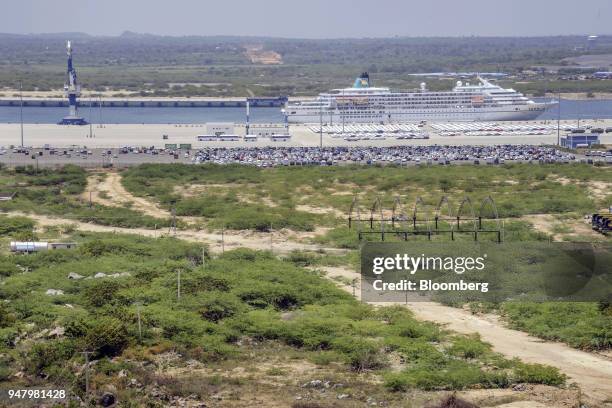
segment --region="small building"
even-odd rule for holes
[[[15,197],[16,193],[17,192],[0,192],[0,201],[10,201]]]
[[[272,142],[286,142],[291,140],[291,135],[289,134],[272,134],[274,135],[270,135],[269,137]]]
[[[197,138],[198,141],[217,141],[217,136],[215,135],[198,135]]]
[[[244,136],[244,141],[247,142],[257,142],[259,136],[250,134]]]
[[[51,242],[49,243],[48,244],[48,250],[73,249],[76,248],[78,244],[71,242]]]
[[[50,250],[73,249],[77,247],[77,243],[47,242],[36,242],[32,241],[26,242],[12,241],[10,244],[10,248],[11,252],[27,253],[48,251]]]
[[[218,136],[226,134],[231,134],[229,135],[235,134],[235,127],[234,123],[226,122],[210,122],[206,124],[206,135],[214,135]]]
[[[249,135],[255,135],[261,137],[271,137],[272,135],[283,134],[287,134],[287,129],[285,125],[279,124],[249,124]]]
[[[577,134],[571,133],[561,138],[560,142],[562,147],[574,149],[579,148],[590,147],[594,145],[600,144],[599,134],[592,134],[594,133],[586,134]]]
[[[238,135],[232,134],[221,134],[223,135],[219,135],[217,138],[218,141],[238,141],[242,138]]]
[[[605,79],[607,80],[612,79],[612,72],[606,71],[599,71],[592,74],[592,77],[596,79]]]

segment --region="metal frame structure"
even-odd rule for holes
[[[434,235],[449,234],[451,240],[455,240],[457,234],[470,234],[477,242],[482,234],[495,234],[497,243],[503,242],[503,226],[495,202],[491,196],[487,196],[482,202],[477,213],[472,201],[469,197],[465,196],[459,203],[455,212],[448,197],[443,195],[432,214],[431,208],[420,195],[415,199],[411,216],[409,217],[401,197],[395,196],[390,219],[384,216],[383,200],[380,195],[376,197],[369,209],[369,219],[361,219],[361,210],[358,196],[354,196],[353,200],[349,209],[348,220],[348,229],[356,229],[360,242],[367,235],[378,235],[383,242],[390,236],[406,241],[412,236],[426,235],[430,241]],[[362,227],[364,223],[368,226],[367,230]]]
[[[75,125],[79,126],[86,125],[89,123],[83,118],[78,115],[78,103],[77,99],[81,94],[81,89],[77,79],[77,74],[73,65],[72,52],[72,46],[70,41],[67,41],[66,49],[68,58],[67,61],[66,82],[64,87],[66,96],[69,102],[69,115],[63,118],[58,124],[61,125]]]

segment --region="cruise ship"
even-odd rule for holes
[[[327,93],[321,93],[317,98],[290,101],[283,110],[289,123],[317,123],[322,122],[326,124],[349,123],[388,123],[430,121],[507,121],[532,120],[557,103],[536,103],[513,89],[505,89],[480,77],[477,84],[459,81],[451,91],[429,91],[423,82],[419,90],[408,92],[397,92],[385,87],[371,87],[369,73],[364,73],[355,80],[353,87],[333,90]]]

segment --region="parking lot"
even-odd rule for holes
[[[373,165],[444,165],[459,164],[498,165],[515,162],[548,163],[612,163],[612,153],[601,150],[590,151],[587,155],[578,156],[552,147],[527,145],[460,146],[441,145],[433,146],[395,146],[375,147],[371,146],[333,147],[245,147],[185,149],[159,149],[151,147],[129,147],[106,149],[89,149],[76,146],[69,148],[55,148],[51,147],[35,149],[30,148],[0,149],[0,163],[10,166],[18,166],[29,165],[41,167],[53,167],[69,164],[90,168],[111,167],[127,167],[144,163],[229,164],[238,164],[265,167],[300,165],[329,165],[350,164]]]

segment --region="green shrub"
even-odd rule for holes
[[[7,327],[5,328],[0,328],[0,350],[3,350],[14,347],[16,341],[19,335],[19,331],[14,327]]]
[[[53,340],[55,341],[40,342],[34,344],[27,354],[27,358],[24,362],[24,366],[26,371],[34,375],[38,375],[42,373],[45,368],[55,365],[65,365],[66,361],[70,360],[77,351],[75,343],[71,340]]]
[[[244,302],[254,307],[261,308],[272,306],[281,310],[288,310],[296,307],[300,304],[300,300],[299,288],[289,285],[284,284],[259,281],[261,282],[253,282],[250,287],[240,288],[237,294]]]
[[[397,336],[412,338],[423,338],[429,341],[437,341],[440,336],[440,331],[436,326],[432,325],[424,324],[415,320],[409,319],[411,320],[403,320],[392,324],[391,329]]]
[[[10,311],[7,304],[1,301],[0,302],[0,328],[5,328],[11,326],[15,323],[16,320],[14,314],[10,312]]]
[[[0,366],[0,382],[8,381],[9,380],[11,375],[11,371],[8,366]]]
[[[387,361],[381,351],[380,345],[372,340],[346,336],[342,336],[332,340],[332,348],[342,353],[348,358],[348,362],[354,370],[359,371],[378,369],[387,365]]]
[[[487,381],[487,376],[478,366],[465,363],[458,361],[449,361],[445,368],[433,369],[429,367],[418,367],[409,369],[401,373],[396,373],[385,376],[385,386],[390,389],[396,391],[402,391],[412,388],[424,390],[454,390],[463,389],[469,386],[486,383]]]
[[[489,350],[490,346],[484,343],[476,335],[471,337],[459,337],[454,339],[452,346],[448,350],[451,355],[457,356],[466,359],[473,359],[482,356],[485,352]]]
[[[294,264],[301,267],[311,266],[315,264],[317,260],[317,256],[311,253],[303,251],[293,250],[285,259],[285,260]]]
[[[222,336],[212,335],[207,335],[197,339],[196,339],[189,349],[185,351],[189,356],[203,362],[211,362],[223,360],[232,357],[236,357],[238,354],[236,347],[228,344]]]
[[[72,318],[66,322],[64,328],[64,332],[66,337],[75,339],[83,337],[87,334],[90,328],[90,323],[88,318],[82,317],[75,317],[77,318]]]
[[[193,272],[189,274],[182,274],[181,279],[183,284],[184,292],[194,294],[204,291],[229,291],[231,288],[230,282],[226,279],[218,277],[208,273]]]
[[[110,317],[101,317],[93,322],[84,339],[85,343],[87,349],[94,352],[97,357],[107,356],[111,357],[120,353],[129,343],[129,339],[126,327],[123,322],[116,318]]]
[[[10,262],[8,257],[4,257],[0,256],[0,276],[2,276],[7,277],[20,272],[19,268],[14,264]]]
[[[101,279],[91,284],[83,290],[83,295],[89,305],[96,307],[101,307],[105,305],[114,303],[118,301],[117,294],[119,290],[124,286],[121,283],[115,280],[110,278],[106,279]]]
[[[244,309],[242,303],[234,296],[228,294],[218,293],[211,293],[206,296],[199,309],[199,312],[202,316],[205,319],[216,323],[223,319],[231,317]]]
[[[555,386],[564,384],[567,378],[564,374],[560,373],[558,369],[554,367],[537,364],[518,363],[518,364],[515,370],[515,376],[514,380],[517,382],[522,382],[529,383],[550,385]]]
[[[24,217],[8,217],[0,214],[0,236],[9,236],[17,234],[24,235],[28,234],[32,235],[35,225],[34,221],[28,218]]]

